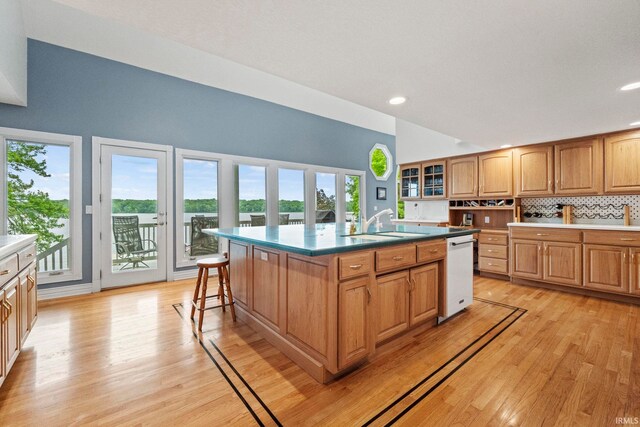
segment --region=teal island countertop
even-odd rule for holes
[[[374,233],[349,235],[349,224],[341,223],[331,223],[327,224],[299,225],[243,227],[203,230],[203,232],[234,240],[246,242],[258,245],[309,256],[315,256],[346,252],[405,243],[468,235],[481,231],[477,229],[467,229],[443,227],[433,227],[402,225],[386,225]]]

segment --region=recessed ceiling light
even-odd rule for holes
[[[394,105],[398,105],[402,104],[406,102],[406,98],[402,96],[397,96],[399,97],[394,97],[388,100],[389,104]]]
[[[640,88],[640,82],[635,82],[626,85],[620,88],[621,91],[627,91],[636,89]]]
[[[640,126],[640,121],[636,121],[631,123],[630,122],[630,126]]]
[[[504,144],[499,147],[501,148],[508,148],[512,147],[512,144]]]

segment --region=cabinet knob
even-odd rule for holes
[[[355,265],[351,265],[348,267],[354,270],[357,270],[361,268],[362,268],[363,265],[361,264],[353,264]]]

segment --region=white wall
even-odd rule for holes
[[[20,0],[0,0],[0,102],[5,103],[26,106],[27,102],[27,40],[23,20]]]
[[[396,152],[397,164],[410,163],[410,162],[433,159],[478,152],[490,150],[489,148],[462,142],[456,144],[457,139],[397,118],[396,123]]]

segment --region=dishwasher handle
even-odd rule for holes
[[[467,244],[476,242],[476,240],[474,239],[471,240],[462,242],[451,242],[451,246],[459,246]]]

